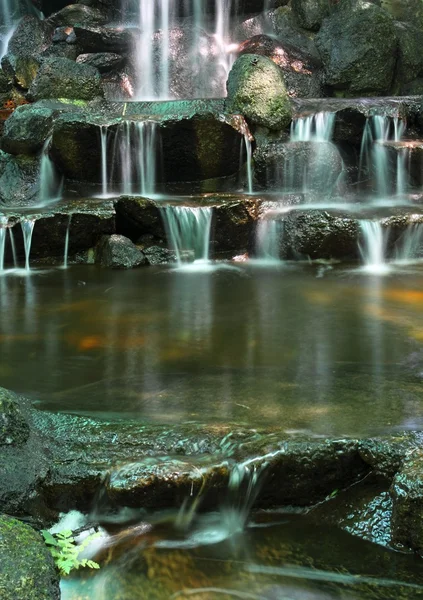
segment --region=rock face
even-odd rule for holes
[[[0,516],[0,600],[7,600],[60,600],[59,576],[52,557],[40,534],[35,531],[29,526],[7,516]]]
[[[335,4],[334,0],[292,0],[292,9],[301,27],[310,30],[317,31],[320,27],[324,18],[328,16],[331,6]]]
[[[423,453],[414,449],[407,457],[402,468],[395,477],[391,487],[391,494],[393,501],[393,509],[392,530],[394,542],[406,547],[410,547],[420,552],[423,550]]]
[[[405,85],[418,78],[423,74],[423,58],[420,50],[423,44],[423,30],[413,26],[412,24],[406,23],[396,22],[395,27],[398,39],[398,59],[396,71],[396,84],[399,91],[404,91]]]
[[[70,59],[64,58],[48,58],[43,61],[31,86],[29,92],[31,98],[35,101],[46,98],[62,98],[80,100],[90,100],[103,95],[100,73],[97,69],[89,65],[76,63]]]
[[[249,54],[240,57],[235,63],[229,75],[227,86],[228,97],[227,102],[227,110],[235,114],[242,114],[249,123],[266,127],[272,130],[283,130],[289,125],[291,118],[291,108],[282,72],[274,62],[265,56]]]
[[[387,94],[391,88],[393,80],[396,55],[397,38],[393,19],[387,12],[375,5],[364,0],[342,0],[333,10],[330,16],[324,21],[316,39],[316,43],[321,55],[324,64],[326,75],[326,84],[332,87],[336,94],[342,94],[347,96],[372,95],[380,95]]]
[[[95,255],[95,261],[102,266],[115,269],[126,269],[138,267],[147,264],[147,258],[140,249],[138,249],[132,241],[124,236],[115,234],[110,236],[103,236],[100,240],[96,248]]]
[[[1,145],[3,150],[11,154],[30,154],[38,152],[42,147],[50,132],[52,127],[54,111],[48,108],[29,105],[24,105],[17,108],[5,124]]]
[[[26,206],[30,205],[37,199],[38,191],[38,184],[39,162],[37,158],[23,155],[16,156],[0,151],[0,203],[6,206]]]

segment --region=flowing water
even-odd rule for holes
[[[63,192],[64,179],[58,175],[56,168],[49,155],[49,151],[52,139],[51,135],[46,141],[42,149],[41,154],[39,176],[39,185],[38,200],[40,205],[44,206],[53,202],[57,202],[61,199]]]
[[[0,272],[4,271],[5,257],[6,240],[7,228],[8,219],[5,217],[0,217]]]
[[[256,257],[260,260],[267,262],[280,262],[280,249],[283,233],[284,225],[281,221],[269,219],[263,219],[258,222],[256,234]]]
[[[178,264],[180,267],[184,261],[184,253],[188,253],[188,257],[197,261],[204,263],[208,263],[212,214],[212,208],[206,207],[184,207],[169,205],[161,209],[167,235],[170,247],[175,251]]]
[[[360,227],[362,232],[363,240],[359,247],[360,251],[366,270],[375,273],[384,273],[388,270],[386,251],[388,230],[383,228],[379,221],[371,220],[361,220]]]
[[[35,223],[35,219],[24,219],[21,221],[21,225],[24,243],[25,253],[25,270],[28,271],[30,270],[30,257],[32,238]]]

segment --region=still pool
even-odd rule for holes
[[[145,422],[176,423],[187,421],[206,423],[232,422],[254,426],[276,426],[317,435],[369,435],[423,427],[422,381],[423,375],[423,267],[414,267],[382,277],[323,265],[288,265],[271,268],[245,264],[183,271],[163,267],[126,271],[108,271],[85,266],[35,272],[28,276],[13,273],[0,277],[0,384],[31,397],[43,409],[108,417],[137,418]]]

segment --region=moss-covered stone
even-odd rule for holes
[[[252,124],[264,126],[273,130],[285,129],[291,121],[291,107],[284,80],[282,71],[273,61],[266,57],[252,54],[240,56],[235,63],[229,75],[227,86],[228,95],[227,102],[227,111],[241,114]]]
[[[7,516],[0,516],[0,600],[51,600],[60,600],[59,577],[50,553],[40,534],[27,525],[17,520]]]

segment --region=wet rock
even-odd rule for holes
[[[237,114],[242,114],[251,124],[264,126],[272,130],[283,130],[288,126],[291,120],[291,107],[282,73],[278,66],[271,60],[263,56],[248,54],[238,58],[231,70],[227,84],[228,97],[226,106],[228,111]]]
[[[5,600],[12,598],[16,600],[60,600],[60,579],[52,557],[40,534],[34,530],[30,526],[10,517],[0,515],[0,579],[1,583],[0,592],[0,599]]]
[[[337,185],[343,172],[343,163],[342,158],[336,146],[329,142],[281,142],[272,142],[258,147],[254,154],[254,170],[256,182],[266,189],[273,189],[281,191],[285,189],[294,190],[302,190],[306,188],[308,192],[322,193],[326,196],[332,195],[337,189]]]
[[[284,254],[288,259],[297,259],[301,257],[309,257],[313,259],[321,258],[354,259],[358,257],[357,239],[359,230],[358,222],[354,219],[332,215],[324,211],[294,211],[284,219],[284,234],[283,238]]]
[[[138,267],[147,264],[147,259],[143,252],[128,238],[122,235],[114,234],[110,236],[103,236],[99,241],[95,250],[95,262],[104,267],[118,269],[126,269]]]
[[[224,255],[228,255],[232,258],[234,253],[240,253],[250,250],[254,243],[254,227],[256,216],[256,205],[254,201],[234,201],[228,200],[214,207],[214,230],[212,252],[214,256]]]
[[[414,96],[423,95],[423,78],[421,77],[413,80],[406,84],[401,87],[401,93],[406,96]]]
[[[393,503],[392,528],[392,533],[394,542],[401,545],[419,552],[423,552],[423,452],[416,448],[407,455],[401,469],[395,477],[391,487],[391,492]]]
[[[22,412],[22,409],[18,402],[16,397],[3,388],[0,388],[0,446],[6,445],[17,446],[23,445],[27,440],[29,436],[29,426]]]
[[[347,107],[349,108],[342,109],[336,112],[336,118],[333,136],[334,141],[339,142],[346,142],[355,145],[360,146],[362,140],[363,132],[366,122],[366,116],[358,109],[354,107]]]
[[[118,231],[136,242],[142,235],[148,234],[152,235],[157,239],[166,239],[166,235],[160,210],[156,203],[148,199],[126,197],[122,196],[116,203],[117,225]]]
[[[260,35],[250,38],[239,46],[239,55],[248,54],[255,54],[268,57],[280,67],[284,73],[285,84],[287,88],[288,96],[293,97],[315,98],[323,96],[322,77],[320,65],[313,56],[304,52],[300,49],[287,43],[265,35]]]
[[[308,30],[317,31],[320,27],[324,18],[328,16],[330,11],[331,6],[335,4],[335,0],[292,0],[292,10],[300,26]]]
[[[143,249],[143,252],[147,259],[150,265],[156,265],[174,263],[177,261],[175,252],[166,248],[156,245],[152,245]]]
[[[2,60],[2,67],[10,78],[21,88],[27,90],[31,85],[37,73],[41,63],[41,55],[47,49],[50,44],[53,33],[53,28],[43,21],[34,16],[26,16],[19,23],[8,45],[8,51],[6,55]]]
[[[84,53],[91,53],[106,52],[119,53],[129,51],[134,41],[135,30],[127,28],[114,28],[110,27],[106,28],[96,27],[92,27],[75,25],[74,30],[77,44],[82,48]]]
[[[9,119],[5,123],[1,144],[3,150],[12,154],[32,154],[38,152],[42,147],[45,141],[49,135],[52,127],[54,111],[52,109],[30,105],[24,105],[17,108]]]
[[[392,15],[395,19],[399,21],[411,23],[415,26],[419,27],[423,27],[423,7],[420,0],[381,0],[381,5],[383,9]]]
[[[39,162],[37,158],[23,155],[17,156],[13,156],[0,150],[0,205],[11,206],[22,206],[29,205],[36,200],[38,192],[38,184]]]
[[[84,26],[93,26],[104,25],[107,19],[103,12],[96,8],[87,6],[84,4],[76,4],[70,4],[50,16],[47,20],[48,23],[55,27],[72,26],[76,24]]]
[[[282,6],[270,12],[268,22],[270,23],[271,31],[278,39],[302,49],[306,53],[320,61],[320,55],[315,43],[314,36],[307,31],[301,28],[291,6],[289,4],[286,6]]]
[[[391,479],[399,470],[408,454],[420,447],[423,442],[423,433],[412,432],[389,436],[369,439],[360,441],[359,448],[360,455],[366,463],[370,465],[374,472]]]
[[[45,98],[62,98],[82,100],[90,100],[103,95],[103,91],[99,71],[95,68],[88,65],[78,64],[66,58],[49,58],[44,59],[30,88],[29,93],[32,99],[36,101]]]
[[[104,73],[112,70],[120,68],[123,64],[125,59],[121,55],[113,53],[90,53],[86,54],[82,54],[77,57],[76,62],[80,64],[90,65],[92,67],[98,69],[100,73]]]
[[[423,30],[406,23],[395,22],[395,27],[398,39],[398,58],[396,70],[396,85],[401,89],[406,84],[417,78],[423,74],[423,58],[421,52],[421,48],[423,44]]]
[[[316,38],[316,43],[324,64],[326,75],[326,84],[330,86],[339,94],[350,96],[387,94],[392,86],[396,56],[397,38],[393,19],[387,12],[375,5],[364,0],[345,0],[335,6],[331,14],[324,22]],[[338,35],[341,30],[343,35]]]

